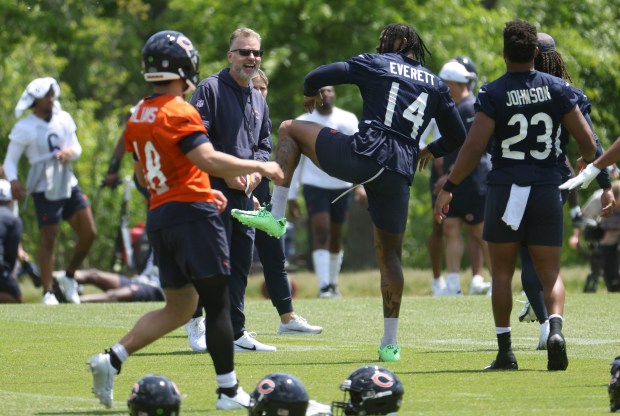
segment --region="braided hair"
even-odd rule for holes
[[[507,22],[503,33],[504,39],[504,50],[509,60],[513,62],[524,63],[532,61],[535,56],[535,51],[538,45],[537,32],[536,28],[530,23],[524,20],[518,19]]]
[[[540,53],[535,59],[535,69],[552,75],[561,78],[570,83],[572,83],[572,80],[568,72],[562,57],[560,53],[556,51],[550,52],[544,52]]]
[[[432,55],[419,35],[412,26],[402,23],[393,23],[384,27],[381,33],[380,45],[376,48],[378,53],[389,53],[396,52],[405,54],[412,53],[415,60],[419,61],[424,66],[426,52],[430,57]],[[395,44],[397,41],[407,39],[407,44],[401,44],[398,50],[395,50]]]

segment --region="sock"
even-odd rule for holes
[[[381,343],[380,347],[383,348],[388,344],[397,345],[397,337],[399,318],[384,318],[384,334]]]
[[[273,191],[271,201],[272,207],[271,212],[274,218],[279,219],[285,216],[285,212],[288,196],[289,188],[275,185]]]
[[[122,344],[118,343],[111,348],[108,352],[110,356],[110,360],[111,364],[118,372],[120,374],[121,367],[123,362],[127,360],[129,356],[129,354],[126,349]]]
[[[460,277],[459,273],[448,273],[447,278],[447,285],[450,290],[455,293],[461,292]]]
[[[328,250],[324,249],[319,249],[312,252],[312,257],[314,269],[319,283],[319,288],[323,288],[327,286],[330,282],[330,254]]]
[[[338,286],[339,272],[340,272],[343,259],[343,252],[342,250],[337,253],[330,253],[329,258],[329,281],[331,285]]]
[[[549,320],[550,336],[554,334],[561,334],[562,330],[563,319],[561,315],[555,314],[553,314],[549,316]]]
[[[226,394],[230,397],[234,396],[236,393],[237,379],[235,369],[234,371],[225,374],[221,374],[216,375],[216,379],[217,385],[220,389],[228,389],[235,388],[232,395]]]
[[[497,339],[498,343],[499,353],[505,353],[511,350],[511,333],[510,331],[508,332],[498,333],[497,335]],[[500,329],[499,326],[496,330],[496,331]],[[501,328],[504,329],[506,328]]]

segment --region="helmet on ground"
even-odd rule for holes
[[[175,384],[166,377],[159,375],[146,375],[135,383],[132,388],[127,404],[129,409],[129,414],[133,416],[176,416],[180,414],[181,396]]]
[[[401,405],[404,392],[403,386],[398,377],[391,371],[383,367],[377,366],[364,366],[353,371],[340,387],[344,394],[344,402],[332,402],[332,410],[334,415],[385,415],[397,413]],[[347,393],[350,395],[349,400],[347,400]]]
[[[456,56],[452,59],[463,65],[467,70],[470,74],[469,89],[471,92],[475,88],[478,77],[477,69],[476,66],[471,59],[467,56]]]
[[[610,408],[611,412],[620,412],[620,356],[617,356],[611,364],[611,379],[608,385],[608,391],[610,403]]]
[[[249,416],[305,416],[309,401],[309,397],[304,385],[298,378],[292,375],[284,373],[271,373],[261,379],[250,396],[250,404],[248,410]]]
[[[190,89],[194,89],[199,81],[199,54],[192,44],[191,40],[181,33],[176,31],[160,31],[149,38],[146,42],[142,50],[143,75],[147,82],[155,82],[181,79],[187,82]]]

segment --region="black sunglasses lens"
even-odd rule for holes
[[[262,57],[263,53],[263,51],[261,50],[241,49],[238,50],[238,51],[240,55],[246,57],[251,55],[249,54],[253,54],[254,57]]]

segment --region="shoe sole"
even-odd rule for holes
[[[292,330],[281,330],[279,329],[277,333],[280,335],[296,335],[294,334],[301,335],[314,335],[322,333],[322,329],[320,330],[302,331]]]
[[[547,342],[548,362],[547,369],[550,371],[565,371],[568,366],[568,361],[566,348],[566,344],[564,339],[560,334],[555,334],[550,336]]]

